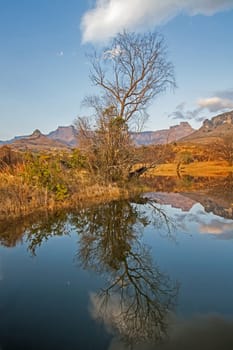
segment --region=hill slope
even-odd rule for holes
[[[206,119],[201,127],[201,128],[189,135],[179,140],[179,142],[183,142],[200,143],[207,144],[212,142],[227,135],[232,135],[233,138],[233,111],[229,112],[223,113],[214,117],[210,120]]]
[[[42,134],[39,130],[35,130],[31,135],[27,136],[21,138],[21,137],[15,139],[10,142],[10,146],[14,149],[25,151],[26,150],[30,150],[37,151],[44,150],[63,149],[67,148],[67,145],[58,141],[54,140],[52,140],[48,137],[47,136]]]
[[[77,142],[77,132],[74,126],[70,125],[72,126],[59,126],[56,130],[51,132],[48,134],[47,135],[48,138],[61,142],[67,145],[72,147],[76,146]]]
[[[148,131],[136,133],[132,133],[132,138],[136,145],[141,146],[139,145],[160,144],[164,144],[173,142],[185,137],[186,136],[191,134],[195,131],[190,125],[188,122],[182,122],[178,125],[172,126],[168,129],[159,130],[155,131]]]

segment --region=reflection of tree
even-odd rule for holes
[[[69,214],[59,213],[44,217],[32,218],[17,226],[17,231],[9,229],[1,237],[1,241],[4,245],[13,246],[20,240],[26,241],[30,252],[36,255],[36,249],[53,236],[66,234],[75,228],[80,236],[78,258],[83,268],[92,269],[106,277],[107,284],[98,294],[94,295],[92,299],[96,317],[100,318],[106,322],[126,341],[133,342],[148,339],[159,339],[166,331],[166,315],[173,304],[177,289],[152,261],[149,248],[144,244],[142,235],[144,227],[150,225],[154,227],[160,227],[164,224],[170,234],[170,222],[165,213],[154,203],[146,198],[136,198],[131,204],[128,200],[117,201],[77,211]]]
[[[150,201],[149,206],[153,212],[153,217],[148,215],[148,211],[141,205],[129,203],[128,201],[116,201],[81,212],[74,220],[80,234],[80,243],[78,257],[83,267],[95,270],[105,275],[108,285],[92,298],[95,316],[103,320],[115,330],[127,341],[133,342],[148,339],[160,339],[166,331],[166,318],[168,311],[172,305],[178,288],[172,284],[167,276],[160,272],[158,267],[154,265],[148,247],[140,240],[143,227],[149,225],[153,219],[153,225],[156,225],[156,214],[160,226],[162,217],[167,219],[165,213],[163,213]],[[142,199],[144,204],[148,200]]]
[[[50,237],[58,235],[63,235],[68,233],[69,229],[68,219],[68,215],[63,212],[58,213],[48,214],[39,214],[36,216],[31,216],[22,220],[1,223],[0,243],[5,246],[12,247],[24,240],[27,242],[29,250],[34,256],[37,248],[41,245],[43,241],[47,241]]]
[[[127,201],[114,202],[87,209],[81,212],[73,220],[73,222],[78,229],[81,236],[79,254],[79,256],[83,264],[84,268],[93,268],[103,270],[107,269],[118,270],[121,263],[130,252],[132,242],[136,239],[135,226],[142,228],[147,225],[149,222],[147,217],[141,214]]]
[[[69,233],[69,229],[68,216],[66,213],[58,213],[60,214],[49,216],[48,215],[47,220],[43,220],[35,223],[25,232],[27,243],[28,241],[28,248],[30,252],[35,256],[36,250],[39,246],[40,247],[43,241],[46,241],[53,236],[61,236]]]

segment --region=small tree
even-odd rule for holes
[[[79,133],[80,147],[86,146],[88,158],[88,162],[92,170],[98,170],[102,175],[107,174],[107,178],[114,180],[121,177],[130,171],[133,161],[132,147],[129,133],[131,130],[140,129],[149,115],[145,111],[155,96],[163,92],[169,87],[174,87],[175,83],[172,64],[167,59],[166,49],[163,38],[155,32],[151,33],[141,34],[130,33],[125,31],[116,35],[112,40],[109,46],[101,51],[100,54],[95,53],[90,56],[91,68],[91,73],[90,78],[93,84],[97,86],[101,92],[99,96],[90,96],[85,98],[85,103],[94,109],[95,123],[86,118],[77,118],[76,125]]]
[[[233,164],[233,139],[232,135],[226,135],[214,143],[213,148],[213,150],[216,156],[221,159],[226,160],[231,167]]]
[[[102,180],[107,181],[116,181],[124,179],[128,176],[128,166],[132,163],[133,147],[129,134],[127,125],[123,119],[119,117],[116,117],[116,113],[114,111],[114,107],[109,107],[99,116],[95,130],[92,130],[87,120],[88,119],[78,118],[77,125],[79,132],[78,136],[79,140],[79,146],[85,156],[90,171],[94,174],[100,175]]]

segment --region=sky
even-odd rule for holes
[[[144,130],[158,130],[187,121],[195,128],[199,128],[203,120],[223,112],[233,109],[233,0],[83,0],[0,0],[0,140],[6,140],[18,135],[27,135],[38,129],[45,134],[61,126],[71,125],[77,116],[88,112],[82,108],[83,98],[95,90],[89,78],[90,67],[86,54],[94,47],[101,48],[117,33],[125,29],[136,32],[157,31],[163,35],[167,46],[168,58],[174,65],[177,89],[165,93],[155,98],[148,109],[150,117]]]

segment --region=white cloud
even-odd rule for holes
[[[210,98],[200,99],[198,102],[198,104],[201,109],[205,109],[205,108],[209,110],[209,112],[217,112],[226,109],[232,109],[233,107],[233,100],[227,99],[228,98],[223,98],[216,96]]]
[[[81,26],[84,42],[99,42],[104,41],[123,29],[128,29],[133,30],[144,27],[148,27],[161,24],[166,22],[180,13],[184,13],[192,16],[197,14],[208,15],[212,15],[217,12],[233,8],[233,0],[163,0],[96,0],[95,7],[85,13],[82,19]]]
[[[222,113],[233,109],[233,88],[216,92],[215,91],[215,95],[210,97],[204,98],[200,98],[196,103],[197,107],[192,110],[186,110],[184,102],[180,103],[176,108],[169,116],[173,119],[186,120],[190,120],[203,121],[206,117],[206,115],[202,113],[207,111],[211,113]]]
[[[119,47],[121,46],[117,46],[117,47],[111,50],[108,50],[104,52],[104,58],[107,59],[113,59],[118,56],[122,54],[123,52],[123,50]]]

